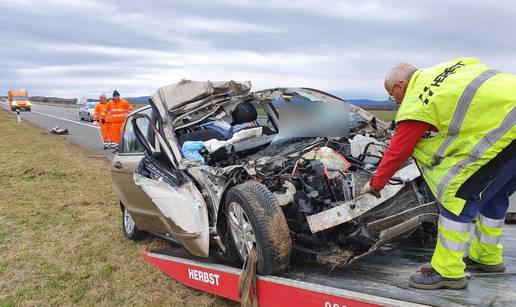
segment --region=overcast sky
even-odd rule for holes
[[[33,95],[58,96],[62,97],[95,96],[103,92],[110,94],[116,88],[125,96],[149,95],[160,86],[176,82],[183,78],[199,80],[251,80],[255,89],[283,86],[304,86],[322,89],[346,98],[384,99],[383,78],[387,70],[397,62],[411,62],[422,68],[460,56],[474,56],[502,71],[516,73],[516,3],[512,1],[390,1],[226,0],[145,1],[137,0],[114,1],[62,0],[0,0],[1,23],[0,68],[0,89],[3,93],[12,88],[26,88]]]

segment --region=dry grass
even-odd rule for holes
[[[275,214],[268,222],[269,227],[272,241],[279,258],[284,259],[289,256],[292,246],[292,241],[289,234],[286,220],[283,214]]]
[[[35,305],[107,305],[114,306],[131,305],[216,306],[232,304],[227,301],[192,290],[167,277],[145,261],[139,253],[147,247],[162,244],[156,238],[136,243],[126,240],[123,236],[120,223],[121,215],[117,202],[111,191],[111,180],[108,163],[104,159],[94,158],[87,152],[60,136],[53,136],[27,123],[17,124],[11,114],[0,110],[0,129],[2,136],[0,143],[0,306]]]
[[[367,111],[374,114],[377,118],[387,123],[390,123],[395,118],[396,112],[395,110],[373,110],[368,109]]]

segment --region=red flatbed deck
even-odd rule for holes
[[[474,274],[467,289],[463,290],[445,290],[425,291],[408,288],[408,278],[420,267],[429,263],[433,249],[396,244],[382,248],[372,255],[367,256],[348,266],[332,268],[311,263],[294,263],[286,274],[279,276],[258,276],[257,290],[260,306],[322,306],[326,307],[349,306],[412,306],[417,305],[450,306],[516,306],[516,225],[507,225],[503,240],[505,260],[509,274],[493,277],[481,277]],[[157,252],[144,252],[145,259],[169,276],[186,285],[199,290],[238,301],[238,292],[237,287],[240,269],[229,266],[220,260],[209,258],[195,258],[179,247],[166,250]]]

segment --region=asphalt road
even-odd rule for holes
[[[79,120],[78,109],[74,108],[63,107],[44,105],[38,105],[34,104],[31,112],[20,111],[22,120],[26,120],[43,128],[49,130],[57,126],[60,128],[65,128],[69,130],[69,134],[65,136],[71,141],[83,147],[100,154],[110,155],[113,150],[103,150],[98,128],[89,122]],[[511,197],[511,212],[516,212],[516,192]],[[0,107],[10,111],[8,105],[4,102],[0,102]]]
[[[22,121],[27,121],[35,124],[47,130],[50,130],[56,126],[60,128],[66,128],[70,132],[65,137],[71,141],[83,147],[100,154],[110,154],[112,150],[103,150],[99,132],[100,130],[90,122],[79,120],[78,112],[77,108],[62,107],[45,105],[41,105],[33,104],[31,112],[20,111]],[[0,107],[10,111],[8,105],[4,102],[0,102]]]

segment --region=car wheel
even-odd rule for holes
[[[226,230],[223,235],[228,256],[233,259],[238,259],[240,263],[244,261],[253,246],[256,248],[258,254],[257,273],[261,275],[282,273],[289,265],[292,244],[286,220],[277,200],[267,187],[258,182],[251,181],[235,186],[229,190],[225,200],[224,208],[226,223]]]
[[[145,237],[145,232],[140,230],[139,230],[129,212],[125,207],[123,207],[122,212],[122,224],[125,237],[131,240],[139,240]]]
[[[31,108],[27,108],[26,111],[31,112]]]
[[[79,113],[80,119],[82,122],[84,120],[81,113]]]

